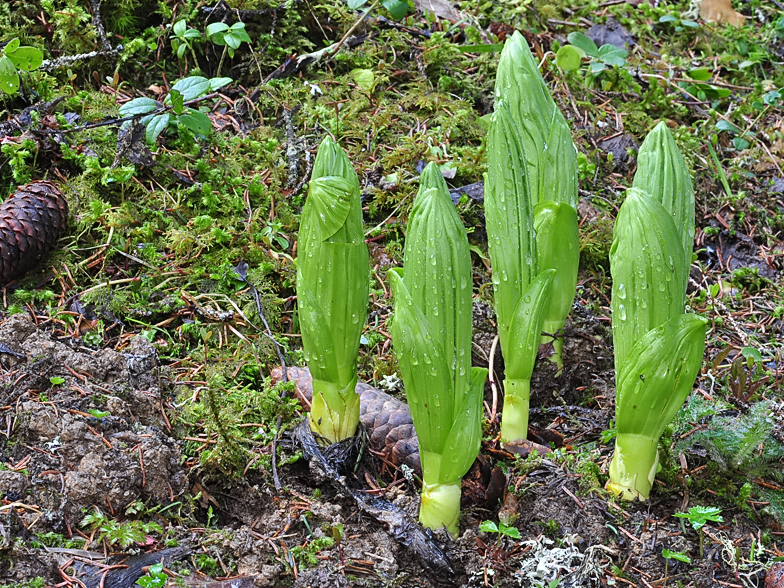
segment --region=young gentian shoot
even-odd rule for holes
[[[472,274],[466,231],[453,205],[446,185],[436,165],[431,163],[424,172],[409,222],[406,238],[403,270],[394,270],[389,273],[395,301],[395,315],[390,329],[418,439],[423,473],[423,484],[419,519],[424,526],[435,529],[445,527],[456,537],[461,495],[461,480],[477,456],[480,444],[483,390],[487,369],[471,368]]]
[[[364,238],[358,178],[345,153],[333,140],[327,136],[320,145],[315,161],[307,199],[302,212],[299,236],[299,253],[297,263],[297,296],[304,351],[313,379],[313,397],[310,415],[311,430],[333,443],[354,435],[359,419],[360,402],[355,390],[357,378],[357,361],[361,335],[366,319],[369,288],[369,257]]]
[[[551,359],[563,368],[562,353],[563,337],[551,337],[562,329],[575,295],[580,252],[577,215],[577,173],[576,152],[568,124],[552,98],[526,41],[519,32],[515,32],[506,42],[499,61],[495,90],[496,101],[505,103],[520,133],[520,139],[525,157],[529,188],[536,228],[539,270],[552,269],[557,270],[544,318],[542,343],[553,341],[554,353]]]
[[[538,271],[538,257],[532,205],[525,162],[525,154],[519,139],[520,133],[505,103],[500,101],[496,106],[488,134],[488,169],[485,179],[485,210],[496,312],[498,319],[499,337],[506,366],[504,389],[505,394],[501,426],[501,440],[505,443],[523,442],[527,436],[531,378],[541,336],[545,310],[548,304],[555,270]]]
[[[614,456],[609,469],[608,489],[628,500],[648,498],[658,466],[658,440],[690,392],[702,361],[708,320],[695,315],[683,313],[685,303],[684,274],[688,273],[689,264],[684,253],[678,228],[667,210],[645,192],[631,188],[616,220],[610,258],[613,279],[612,308],[616,377],[616,423],[617,431]]]

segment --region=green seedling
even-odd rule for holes
[[[665,582],[668,577],[668,568],[670,560],[674,560],[689,564],[692,562],[688,555],[682,552],[673,552],[666,548],[662,550],[662,556],[665,560],[665,572],[664,574]]]
[[[170,38],[172,49],[177,56],[178,60],[182,61],[186,50],[190,51],[194,66],[198,66],[198,62],[193,44],[198,40],[202,40],[202,35],[198,30],[187,27],[187,23],[185,19],[181,19],[174,24],[172,28],[172,35]]]
[[[50,384],[53,386],[60,386],[64,384],[65,380],[63,377],[59,376],[53,376],[49,378]]]
[[[556,55],[556,64],[565,71],[576,71],[581,68],[583,59],[589,59],[585,73],[587,79],[594,80],[599,80],[605,71],[614,67],[625,67],[628,51],[610,44],[605,44],[599,47],[588,37],[582,33],[572,31],[567,38],[570,44],[562,46]]]
[[[206,32],[207,38],[217,45],[225,47],[224,48],[217,70],[216,75],[220,76],[221,69],[227,52],[229,57],[233,58],[235,54],[235,50],[239,48],[242,42],[250,43],[251,40],[245,29],[245,23],[238,22],[230,26],[222,22],[216,22],[207,26]]]
[[[505,536],[515,539],[520,539],[521,537],[519,529],[513,526],[508,526],[501,522],[497,524],[489,519],[481,523],[479,527],[479,531],[490,533],[497,533],[497,545],[500,546],[502,537]]]
[[[675,517],[688,520],[694,530],[698,532],[700,541],[700,557],[703,558],[703,537],[702,528],[709,522],[723,522],[723,518],[721,515],[721,509],[717,507],[694,506],[690,508],[688,512],[680,512],[673,515]]]
[[[136,584],[142,588],[163,588],[166,584],[167,577],[163,570],[163,563],[160,563],[149,566],[147,574],[137,579]]]

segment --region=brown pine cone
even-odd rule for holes
[[[0,284],[5,284],[22,275],[44,258],[57,242],[67,225],[68,205],[64,196],[53,183],[46,181],[37,181],[21,187],[0,205]]]
[[[370,447],[396,466],[406,465],[413,469],[417,475],[421,475],[421,465],[418,447],[418,441],[408,405],[378,389],[359,381],[356,390],[360,397],[360,420],[367,427]],[[296,393],[310,403],[312,395],[312,377],[307,367],[289,367],[287,371],[289,380],[296,380]],[[282,370],[278,367],[271,372],[273,383],[282,380]]]

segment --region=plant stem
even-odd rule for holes
[[[523,441],[527,438],[529,413],[530,393],[530,379],[506,379],[504,383],[505,394],[501,425],[501,442],[506,443],[511,443]]]
[[[424,484],[421,496],[419,519],[420,523],[427,528],[435,529],[446,527],[450,534],[456,538],[458,534],[457,522],[459,517],[461,492],[460,484],[436,484],[432,485]]]
[[[220,77],[220,75],[221,69],[225,58],[226,52],[227,54],[228,45],[225,45],[222,53],[215,77]]]
[[[653,483],[658,463],[658,438],[652,438],[640,435],[626,434],[619,433],[616,437],[615,452],[609,468],[609,480],[605,488],[627,500],[647,500]]]

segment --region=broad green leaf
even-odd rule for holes
[[[683,250],[689,263],[693,249],[695,229],[695,198],[692,180],[687,165],[666,124],[663,120],[649,133],[639,150],[637,171],[634,178],[633,186],[646,192],[669,212],[679,233]],[[688,271],[683,277],[688,279]],[[686,281],[682,285],[685,291]]]
[[[165,130],[168,125],[170,117],[169,113],[164,113],[153,117],[147,124],[146,129],[146,140],[151,143],[155,142],[157,138],[163,130]]]
[[[388,10],[393,19],[398,20],[402,20],[406,15],[409,9],[409,5],[407,0],[381,0],[381,4]]]
[[[584,34],[579,32],[571,32],[567,38],[569,43],[581,49],[588,55],[592,57],[599,57],[599,52],[597,47],[593,40],[592,40]]]
[[[188,108],[186,113],[177,117],[177,121],[181,123],[194,132],[206,136],[210,135],[212,131],[212,123],[207,115],[199,111]]]
[[[555,270],[550,269],[541,272],[521,297],[516,307],[507,338],[507,347],[503,349],[504,356],[506,363],[506,380],[530,380],[533,371],[541,336],[545,310],[551,291]],[[501,333],[499,324],[499,335]]]
[[[189,29],[184,32],[183,38],[186,39],[201,38],[201,34],[198,30],[194,29]]]
[[[131,100],[120,107],[119,113],[122,117],[149,113],[163,106],[161,103],[149,98],[142,97]]]
[[[580,69],[582,56],[581,57],[579,48],[571,45],[563,45],[556,54],[556,65],[565,71],[576,71]]]
[[[179,91],[182,95],[184,100],[187,101],[197,98],[207,93],[210,88],[210,83],[208,79],[201,76],[189,76],[191,77],[184,78],[175,83],[172,88]]]
[[[409,219],[404,254],[405,282],[412,299],[436,331],[452,375],[456,395],[464,394],[468,386],[471,364],[472,271],[466,231],[445,188],[429,188],[418,193]],[[435,163],[429,163],[427,176],[437,185],[440,174]]]
[[[396,354],[406,388],[406,395],[417,434],[421,453],[443,454],[446,447],[446,439],[451,429],[454,401],[454,393],[452,375],[445,356],[438,331],[433,329],[428,320],[412,298],[412,293],[396,268],[388,273],[395,302],[395,315],[390,329]]]
[[[723,119],[721,119],[716,123],[716,127],[718,130],[725,131],[736,134],[740,134],[743,132],[737,126]]]
[[[616,399],[616,426],[619,434],[634,434],[658,440],[667,425],[671,422],[691,391],[702,363],[708,320],[694,314],[680,314],[648,332],[636,343],[618,372]]]
[[[485,181],[485,212],[489,251],[492,262],[492,279],[499,332],[503,353],[507,357],[507,335],[518,304],[523,294],[537,274],[537,256],[534,227],[533,210],[525,165],[525,155],[519,138],[520,134],[504,102],[497,105],[487,137],[487,171]]]
[[[688,276],[688,268],[681,244],[680,236],[668,211],[645,192],[630,188],[617,216],[610,253],[611,274],[613,279],[612,296],[612,320],[616,375],[620,372],[632,349],[647,332],[660,326],[672,318],[683,313],[685,305],[685,290],[683,286]]]
[[[348,8],[355,10],[359,9],[367,3],[367,0],[348,0],[347,3]]]
[[[549,299],[545,306],[543,330],[551,334],[562,328],[573,303],[576,289],[580,252],[580,245],[577,213],[569,204],[550,201],[541,201],[534,208],[534,214],[539,272],[549,269],[556,270]]]
[[[13,63],[7,56],[0,57],[0,90],[9,94],[13,94],[17,92],[19,88],[20,82],[16,67]]]
[[[187,47],[185,44],[181,44],[177,46],[176,51],[176,52],[178,59],[182,59],[187,49]],[[174,46],[174,41],[173,44]]]
[[[533,56],[526,41],[518,31],[507,40],[499,61],[495,90],[496,101],[505,102],[518,129],[520,140],[525,157],[532,205],[544,200],[569,203],[574,208],[577,204],[577,175],[576,152],[569,127],[563,115],[551,97]]]

